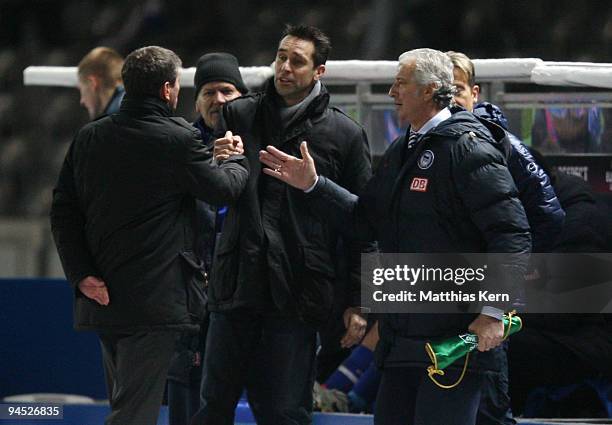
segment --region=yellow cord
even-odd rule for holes
[[[439,375],[444,376],[445,374],[444,370],[437,369],[437,360],[434,352],[429,343],[426,343],[426,349],[430,357],[434,363],[434,365],[430,365],[427,369],[428,377],[439,387],[445,389],[451,389],[455,387],[460,384],[465,375],[467,369],[469,358],[470,352],[467,353],[461,375],[455,383],[451,385],[445,385],[440,383],[435,379],[434,375]],[[507,314],[508,320],[508,327],[503,336],[503,340],[505,340],[509,337],[512,323],[512,317],[516,314],[516,310],[512,310]],[[519,322],[520,327],[522,327],[522,322]]]
[[[511,328],[512,328],[512,318],[515,314],[516,316],[516,310],[512,310],[507,314],[508,322],[508,326],[503,337],[504,342],[508,337],[509,337]]]
[[[460,376],[456,382],[451,385],[447,385],[441,384],[437,381],[433,375],[437,374],[443,376],[445,375],[445,371],[437,369],[432,365],[427,368],[428,375],[431,380],[439,387],[445,389],[451,389],[459,385],[463,378],[466,372],[470,353],[468,352],[466,356],[462,372]]]

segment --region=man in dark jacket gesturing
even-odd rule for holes
[[[259,154],[262,162],[269,167],[264,172],[307,192],[313,208],[327,211],[325,215],[341,224],[354,222],[367,239],[376,239],[382,252],[463,253],[467,252],[526,253],[531,249],[529,227],[505,159],[506,148],[471,113],[447,108],[452,98],[453,65],[444,53],[430,49],[417,49],[400,55],[398,73],[388,94],[394,99],[399,119],[410,124],[409,132],[394,142],[385,154],[376,173],[359,197],[347,192],[323,173],[318,175],[306,144],[301,145],[302,159],[297,159],[270,146]],[[484,373],[498,373],[504,351],[500,349],[503,327],[500,310],[485,306],[480,314],[428,314],[386,314],[379,321],[380,337],[377,352],[383,372],[375,410],[375,423],[384,425],[413,423],[424,424],[467,425],[475,423]],[[425,370],[428,360],[424,353],[424,343],[432,338],[454,336],[468,330],[478,336],[478,354],[472,358],[469,370],[457,388],[441,389],[428,380]],[[509,274],[521,276],[526,265],[524,260],[510,255],[504,269]],[[448,382],[456,380],[461,371],[450,368],[446,371]]]
[[[193,250],[193,224],[196,198],[215,204],[233,204],[238,198],[247,180],[246,158],[238,156],[220,166],[213,165],[196,129],[182,119],[171,117],[178,100],[181,61],[172,51],[151,45],[134,51],[126,59],[122,72],[126,93],[119,112],[88,124],[78,132],[67,154],[54,193],[51,214],[52,231],[66,276],[75,289],[75,327],[79,330],[92,330],[98,332],[101,342],[111,410],[106,424],[156,424],[170,358],[178,332],[198,329],[203,309],[203,279],[200,263]]]
[[[369,151],[364,129],[337,109],[328,107],[329,95],[320,81],[330,47],[329,39],[317,28],[305,26],[289,27],[279,43],[274,66],[275,74],[264,92],[235,99],[224,106],[220,128],[222,135],[227,130],[241,137],[252,168],[247,186],[236,208],[229,208],[215,256],[209,293],[210,324],[205,357],[202,393],[203,407],[192,423],[205,424],[233,424],[234,409],[245,386],[251,407],[259,424],[309,424],[311,420],[316,334],[316,329],[328,320],[332,309],[335,276],[334,261],[338,232],[333,228],[319,222],[310,210],[303,193],[262,174],[257,152],[269,143],[288,153],[297,154],[301,140],[309,140],[318,167],[349,190],[359,192],[371,175]],[[365,321],[356,309],[348,308],[344,316],[347,332],[342,341],[345,346],[356,344],[365,332]],[[354,275],[353,306],[359,305],[359,249],[354,247],[352,264]],[[224,158],[232,149],[234,135],[216,142],[216,158]]]

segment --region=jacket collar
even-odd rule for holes
[[[451,111],[447,108],[443,108],[424,124],[419,130],[415,131],[418,134],[423,135],[436,127],[441,123],[447,119],[451,117]],[[407,134],[413,129],[410,127]]]
[[[480,133],[484,130],[479,119],[473,114],[458,106],[454,106],[449,108],[451,115],[449,118],[439,123],[436,127],[431,130],[428,134],[446,137],[457,138],[467,132],[472,131],[476,133]]]
[[[119,111],[122,100],[125,94],[125,89],[122,85],[116,87],[114,92],[105,109],[102,115],[109,115],[115,113]]]
[[[495,123],[483,118],[477,116],[460,107],[456,106],[451,108],[452,116],[447,120],[443,122],[430,132],[441,136],[458,137],[467,132],[473,132],[479,135],[484,139],[486,139],[507,158],[509,157],[511,146],[507,133],[503,128]]]
[[[322,119],[329,103],[329,95],[324,85],[321,85],[321,91],[319,95],[311,101],[309,105],[291,120],[290,127],[282,126],[279,110],[283,102],[280,96],[275,90],[273,77],[267,81],[262,100],[262,107],[263,120],[267,137],[269,138],[268,143],[278,148],[288,141],[300,136],[310,128],[315,123]]]
[[[122,113],[126,113],[130,115],[155,115],[169,117],[173,115],[172,111],[169,105],[161,99],[153,96],[144,95],[144,96],[126,94],[121,104],[120,110]]]
[[[313,117],[320,115],[325,111],[329,104],[329,94],[324,84],[321,82],[321,90],[319,94],[308,106],[300,115],[301,116]],[[279,94],[276,91],[274,84],[274,77],[272,77],[266,82],[265,91],[265,100],[275,107],[273,108],[278,108],[283,105],[283,101]]]

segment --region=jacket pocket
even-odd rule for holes
[[[237,250],[232,250],[224,252],[218,251],[213,262],[212,277],[209,289],[210,302],[213,304],[224,303],[230,301],[236,291],[238,275],[240,264],[240,256]]]
[[[188,313],[192,320],[201,323],[205,316],[206,312],[207,296],[205,290],[207,283],[207,275],[204,269],[203,262],[197,257],[193,251],[183,251],[178,254],[183,260],[184,280],[186,287],[186,304]]]
[[[300,293],[297,305],[298,313],[305,322],[317,326],[321,326],[325,324],[329,318],[332,308],[334,295],[335,273],[335,268],[331,260],[329,253],[321,249],[303,247],[304,270],[304,274],[299,281],[301,282]]]

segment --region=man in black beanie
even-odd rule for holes
[[[214,133],[223,105],[227,102],[249,92],[241,76],[237,58],[228,53],[209,53],[200,57],[197,63],[194,77],[195,95],[195,108],[199,115],[193,124],[200,132],[204,145],[211,146],[215,140]],[[185,334],[179,340],[168,375],[169,425],[183,425],[188,423],[199,407],[200,391],[200,384],[202,376],[202,361],[208,324],[207,316],[199,334]],[[227,208],[218,208],[203,202],[197,201],[195,249],[198,256],[207,271],[211,269],[213,252],[216,236],[220,231]]]
[[[223,104],[248,92],[247,88],[242,79],[236,57],[228,53],[210,53],[202,56],[197,62],[194,83],[196,91],[196,110],[201,116],[194,124],[201,132],[205,143],[211,142],[212,132],[217,123]]]

